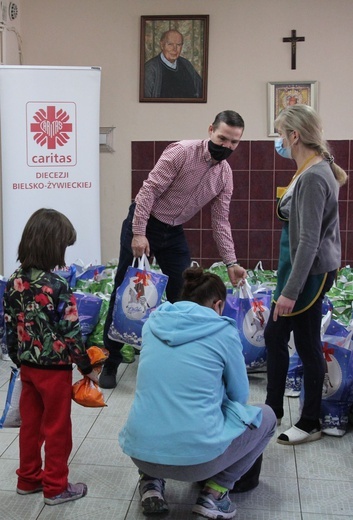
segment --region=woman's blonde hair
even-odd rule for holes
[[[340,186],[344,185],[347,180],[347,173],[334,162],[334,157],[331,155],[328,144],[323,137],[322,123],[319,115],[312,107],[302,104],[299,104],[287,107],[281,111],[274,124],[276,128],[280,128],[283,133],[288,137],[291,132],[295,130],[299,133],[301,142],[307,147],[312,149],[325,160],[329,163],[336,179]]]

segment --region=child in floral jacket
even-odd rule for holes
[[[18,251],[18,259],[21,265],[9,278],[4,296],[4,306],[8,351],[12,360],[21,370],[22,391],[20,401],[21,424],[19,437],[20,447],[20,463],[18,473],[17,493],[24,495],[43,491],[45,504],[53,505],[86,496],[87,487],[84,483],[72,484],[68,483],[68,460],[72,447],[71,408],[72,376],[72,363],[76,363],[82,373],[97,381],[97,373],[93,370],[82,339],[75,298],[66,280],[51,271],[57,266],[65,266],[65,249],[76,241],[76,233],[70,221],[61,213],[52,209],[40,209],[31,216],[24,229]],[[44,442],[45,463],[42,469],[41,448]]]

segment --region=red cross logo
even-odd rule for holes
[[[33,118],[36,122],[30,124],[30,130],[35,133],[33,137],[37,144],[43,147],[46,143],[48,149],[56,149],[57,146],[64,146],[70,139],[69,133],[72,133],[72,125],[69,121],[70,117],[66,112],[60,109],[56,112],[55,106],[47,106],[46,112],[44,109],[40,109],[34,114]]]

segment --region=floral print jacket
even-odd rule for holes
[[[18,366],[22,364],[38,368],[67,369],[72,369],[72,363],[76,363],[83,374],[88,374],[92,368],[82,338],[75,298],[66,280],[54,273],[35,269],[25,271],[20,267],[11,276],[8,280],[4,296],[4,307],[6,336],[9,355],[14,363]]]

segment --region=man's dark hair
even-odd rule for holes
[[[212,123],[213,129],[217,129],[221,122],[223,122],[229,126],[243,128],[245,126],[243,118],[236,112],[231,110],[225,110],[216,115],[214,122]]]
[[[18,256],[17,260],[21,263],[22,268],[26,270],[33,268],[49,271],[58,266],[61,267],[65,266],[65,251],[68,246],[73,245],[76,240],[76,232],[70,220],[63,214],[53,209],[48,209],[42,208],[33,213],[25,226],[18,249]]]

